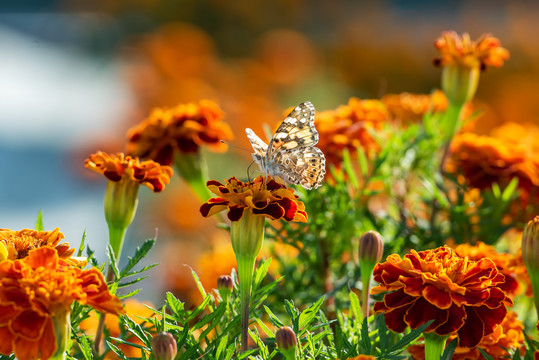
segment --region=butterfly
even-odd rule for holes
[[[285,119],[278,128],[268,145],[255,134],[250,128],[246,128],[246,133],[255,153],[251,155],[262,171],[269,175],[281,177],[286,183],[300,185],[304,188],[309,190],[320,186],[325,174],[325,157],[322,151],[314,145],[318,144],[319,136],[314,124],[315,108],[310,102],[303,102],[296,107]]]

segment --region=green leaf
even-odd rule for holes
[[[129,360],[119,348],[111,342],[110,341],[106,341],[111,350],[122,360]]]
[[[35,226],[35,230],[38,231],[44,231],[43,219],[42,215],[42,211],[41,209],[38,213]]]
[[[118,264],[118,260],[115,255],[114,251],[111,245],[109,244],[108,243],[107,249],[107,253],[109,260],[109,271],[112,270],[115,276],[115,279],[120,279],[120,275],[119,270],[117,264]]]
[[[361,334],[360,346],[364,349],[364,354],[369,355],[370,355],[372,350],[370,337],[369,336],[368,319],[369,318],[365,317],[362,323]]]
[[[510,200],[513,194],[517,188],[518,186],[519,179],[515,176],[505,188],[501,196],[501,199],[506,202]]]
[[[356,148],[357,155],[358,157],[358,161],[361,171],[362,176],[366,179],[368,172],[368,162],[364,149],[360,146]]]
[[[270,265],[272,261],[272,258],[269,258],[261,264],[256,270],[254,275],[253,290],[254,291],[256,290],[266,275],[269,269]]]
[[[121,273],[121,277],[127,276],[128,272],[136,266],[141,260],[145,258],[149,251],[152,249],[156,242],[156,238],[145,240],[141,246],[136,248],[135,253],[132,257],[128,257],[128,262],[126,266],[122,269]]]
[[[275,326],[280,327],[284,326],[283,322],[281,322],[279,318],[275,315],[273,313],[268,307],[264,305],[264,309],[269,316],[270,318],[270,320]]]
[[[493,360],[493,357],[487,353],[482,349],[481,348],[477,348],[486,360]]]
[[[216,357],[215,355],[216,360],[220,360],[221,358],[221,354],[225,351],[227,342],[228,342],[228,335],[225,335],[220,341],[217,347],[216,352]]]
[[[207,307],[210,302],[211,298],[211,296],[207,295],[209,296],[206,296],[201,304],[190,313],[186,320],[186,321],[190,321],[196,317]]]
[[[92,360],[93,358],[92,350],[90,346],[90,344],[86,336],[82,335],[83,336],[76,336],[77,342],[79,346],[79,348],[83,355],[85,360]]]
[[[175,297],[171,292],[167,292],[166,295],[166,303],[171,309],[174,314],[175,315],[179,318],[183,319],[185,313],[184,308],[185,304]]]
[[[355,319],[359,322],[362,317],[362,313],[359,299],[356,293],[350,290],[349,295],[350,305],[350,309],[351,309]]]
[[[306,309],[302,312],[301,313],[299,317],[299,321],[298,325],[299,329],[303,329],[306,325],[310,324],[316,316],[322,305],[325,298],[326,297],[321,297],[318,301]]]
[[[84,249],[85,242],[86,236],[86,230],[84,230],[82,235],[81,242],[79,248],[77,252],[77,257],[81,257],[83,253]]]
[[[384,354],[391,354],[395,352],[400,352],[409,345],[412,341],[421,336],[424,331],[434,320],[431,320],[426,323],[411,331],[407,334],[402,337],[399,341],[384,352]]]
[[[345,148],[342,155],[343,155],[343,161],[342,163],[350,181],[352,185],[355,189],[359,189],[359,181],[356,174],[355,170],[353,167],[348,149]]]
[[[455,350],[458,344],[458,338],[455,338],[447,345],[442,355],[441,360],[451,360]]]

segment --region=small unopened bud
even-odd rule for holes
[[[362,235],[359,241],[359,262],[366,261],[374,263],[378,263],[381,259],[383,255],[384,245],[383,239],[381,235],[377,232],[372,230],[367,232]]]
[[[170,333],[166,332],[162,332],[155,335],[152,340],[152,350],[156,360],[173,360],[177,353],[177,346],[176,342],[174,338]]]
[[[297,341],[296,336],[293,330],[288,326],[284,326],[277,330],[275,337],[275,341],[277,346],[279,350],[284,356],[287,360],[291,360],[296,359],[296,351]]]
[[[523,232],[521,247],[523,261],[527,269],[534,296],[534,300],[537,313],[539,314],[539,216],[536,216],[533,220],[529,221]]]
[[[217,280],[217,284],[218,290],[223,300],[226,300],[234,288],[234,285],[232,277],[228,275],[221,275]]]

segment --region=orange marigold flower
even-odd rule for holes
[[[30,250],[44,246],[55,248],[58,253],[59,257],[77,266],[85,266],[86,262],[83,258],[72,257],[75,251],[75,248],[70,248],[70,244],[66,242],[60,243],[64,238],[64,234],[57,228],[52,231],[38,231],[30,229],[25,229],[16,231],[7,229],[0,229],[0,242],[6,247],[7,253],[7,259],[12,260],[20,259],[26,257]]]
[[[208,145],[212,150],[221,152],[227,150],[227,145],[220,140],[230,141],[233,137],[230,127],[222,121],[224,113],[215,102],[208,100],[201,100],[197,103],[181,104],[169,109],[163,108],[155,108],[147,119],[129,130],[127,135],[128,139],[127,152],[132,155],[152,159],[167,166],[172,163],[174,151],[185,153],[197,153],[200,145]]]
[[[71,304],[75,301],[89,305],[101,312],[118,314],[123,312],[120,300],[110,293],[102,273],[96,268],[85,270],[72,266],[67,262],[59,258],[57,251],[52,248],[44,246],[30,251],[26,258],[15,260],[6,260],[0,263],[0,353],[7,355],[14,352],[19,360],[30,360],[40,358],[45,360],[53,355],[57,347],[55,329],[53,323],[57,314],[69,313]]]
[[[436,90],[431,94],[414,94],[410,93],[390,94],[385,95],[380,99],[385,105],[392,118],[397,121],[404,124],[415,123],[421,121],[424,115],[430,112],[442,112],[448,109],[448,101],[442,90]]]
[[[494,247],[479,241],[475,245],[467,244],[461,244],[453,247],[456,253],[461,257],[467,257],[471,260],[475,261],[479,261],[483,258],[490,258],[495,264],[498,271],[504,275],[505,279],[498,287],[504,291],[507,295],[513,296],[518,295],[522,290],[522,285],[517,281],[515,272],[513,271],[513,267],[515,256],[507,253],[499,253]]]
[[[442,33],[442,36],[435,41],[435,46],[440,52],[440,56],[434,59],[436,66],[459,65],[471,68],[478,67],[485,70],[487,66],[501,67],[505,61],[509,58],[509,51],[502,47],[499,40],[489,34],[483,34],[477,41],[472,41],[468,33],[464,33],[461,37],[454,31],[447,31]]]
[[[350,358],[346,359],[348,360],[376,360],[376,357],[369,355],[360,355]]]
[[[201,214],[205,217],[213,215],[221,211],[228,209],[227,217],[232,221],[239,221],[246,210],[251,212],[256,215],[260,215],[274,220],[279,219],[283,219],[287,221],[292,221],[307,222],[307,215],[303,202],[298,200],[298,196],[293,194],[293,190],[281,184],[270,178],[265,178],[261,176],[250,182],[245,183],[233,177],[222,184],[214,180],[208,181],[207,185],[211,192],[219,196],[215,198],[212,198],[202,205],[200,209]]]
[[[530,152],[528,148],[515,143],[488,136],[482,136],[471,133],[463,133],[455,136],[451,145],[451,156],[447,166],[447,171],[461,175],[460,181],[468,183],[470,187],[481,189],[490,189],[495,182],[505,187],[513,178],[518,178],[518,187],[520,191],[520,208],[516,207],[514,211],[516,218],[528,218],[530,213],[535,213],[539,208],[539,161],[536,153]]]
[[[111,181],[117,182],[125,178],[130,179],[141,184],[145,185],[155,192],[161,192],[169,182],[173,172],[171,167],[162,165],[152,160],[140,162],[138,158],[124,155],[123,153],[109,154],[99,151],[88,158],[85,162],[85,167],[96,172],[104,175]]]
[[[478,349],[481,348],[495,360],[509,359],[510,353],[505,349],[512,350],[518,349],[522,356],[525,352],[523,328],[523,324],[518,320],[517,315],[514,311],[508,311],[506,316],[500,325],[496,326],[495,330],[492,334],[485,336],[477,346],[473,348],[457,347],[452,357],[452,360],[478,360],[485,359]],[[425,351],[424,344],[411,345],[407,350],[415,360],[421,360],[425,358]],[[447,344],[457,336],[451,335],[448,340]]]
[[[342,160],[342,154],[344,149],[348,149],[353,154],[357,147],[362,147],[369,154],[379,149],[379,146],[372,133],[383,129],[384,124],[389,120],[389,114],[383,102],[379,100],[361,100],[357,98],[351,98],[347,105],[343,105],[334,110],[325,111],[317,113],[315,121],[316,127],[319,133],[319,141],[318,146],[324,153],[328,162],[333,164],[339,167]]]
[[[476,262],[459,256],[450,248],[446,246],[436,249],[419,252],[413,250],[402,258],[396,254],[390,255],[384,263],[377,264],[374,270],[374,280],[381,284],[371,290],[373,294],[387,292],[382,302],[376,302],[374,306],[375,313],[385,313],[385,321],[388,328],[396,332],[402,332],[408,327],[414,329],[431,320],[435,321],[425,330],[443,336],[457,332],[460,346],[475,347],[484,336],[492,334],[498,324],[502,322],[507,312],[506,305],[512,305],[511,299],[497,286],[504,282],[504,276],[498,272],[493,260],[486,258]]]

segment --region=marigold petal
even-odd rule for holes
[[[229,211],[227,214],[228,219],[231,221],[239,221],[243,215],[245,208],[237,206],[231,206]]]
[[[386,312],[385,313],[385,318],[386,326],[391,330],[398,333],[402,333],[408,326],[408,325],[404,320],[405,315],[409,309],[414,303],[413,303],[397,308],[392,309]]]
[[[0,326],[9,323],[9,321],[16,317],[18,314],[19,310],[16,309],[14,305],[9,304],[4,306],[0,304]]]
[[[1,326],[0,329],[0,353],[6,355],[10,355],[13,351],[13,343],[15,339],[15,335],[9,330],[8,326]]]
[[[273,220],[282,218],[285,214],[285,210],[283,207],[276,203],[271,203],[266,206],[267,207],[260,209],[256,208],[252,208],[253,214],[257,214],[261,215],[262,214],[266,215]]]
[[[448,318],[446,322],[435,328],[436,333],[443,336],[448,335],[457,331],[464,323],[466,319],[466,312],[463,306],[452,305],[448,312]]]
[[[434,321],[425,331],[430,331],[434,329],[442,323],[446,322],[449,316],[448,311],[437,308],[436,306],[431,304],[423,298],[419,297],[410,308],[409,308],[404,317],[404,321],[409,325],[412,330],[427,322],[430,320],[434,319]]]
[[[393,292],[385,295],[383,301],[387,308],[396,308],[407,305],[415,301],[417,298],[410,296],[405,293],[403,289],[398,290]]]
[[[423,297],[429,302],[434,305],[441,309],[447,309],[451,306],[452,302],[451,296],[446,292],[437,288],[437,287],[432,285],[428,285],[424,287],[422,293]]]
[[[39,347],[40,355],[42,359],[47,359],[51,357],[55,353],[57,348],[56,337],[52,320],[48,318],[43,335],[39,342]]]
[[[35,340],[40,338],[43,332],[46,320],[49,318],[41,315],[35,311],[31,310],[24,310],[18,314],[9,325],[11,330],[16,333],[25,338],[31,340]]]
[[[227,209],[228,205],[228,201],[224,199],[220,198],[213,198],[209,200],[205,203],[201,205],[200,210],[200,211],[203,217],[208,217],[226,209]]]
[[[463,347],[467,347],[471,348],[477,346],[483,337],[485,328],[482,317],[478,315],[474,307],[466,307],[466,321],[460,329],[458,330],[459,346]]]
[[[14,352],[18,360],[34,360],[39,358],[39,345],[38,341],[34,340],[35,341],[28,340],[22,337],[17,337],[14,341]]]
[[[58,265],[59,259],[57,252],[55,249],[48,247],[41,247],[42,251],[33,251],[29,252],[27,262],[29,264],[35,269],[39,267],[43,267],[49,269],[56,269]]]

